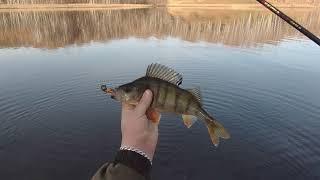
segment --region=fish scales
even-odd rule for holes
[[[176,92],[176,88],[172,86],[168,85],[167,90],[165,101],[164,107],[163,107],[164,109],[172,112],[173,110],[174,112],[175,106]]]
[[[162,80],[154,78],[145,78],[144,83],[148,84],[148,88],[152,90],[154,98],[153,99],[152,107],[156,108],[162,111],[166,111],[178,113],[183,114],[191,114],[196,115],[197,111],[201,110],[200,109],[200,107],[197,103],[196,104],[197,100],[190,92],[180,88],[177,86]]]
[[[154,97],[152,101],[151,107],[156,107],[157,103],[157,98],[159,94],[160,86],[162,84],[154,82],[149,80],[150,81],[146,80],[145,79],[145,84],[146,82],[147,86],[146,88],[150,89],[153,93],[153,97]]]
[[[201,106],[196,98],[190,92],[175,85],[166,81],[157,78],[149,77],[145,77],[138,79],[132,83],[138,86],[143,86],[143,89],[150,89],[153,93],[153,101],[151,107],[155,108],[163,112],[172,112],[180,114],[199,115],[203,116],[207,114],[202,110]]]
[[[159,87],[158,94],[157,96],[159,97],[154,99],[157,101],[157,102],[155,107],[158,108],[162,108],[165,103],[166,96],[167,90],[167,88],[166,83],[159,83]]]

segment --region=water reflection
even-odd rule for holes
[[[158,38],[175,37],[190,41],[204,41],[214,43],[220,43],[231,46],[250,47],[265,43],[277,43],[284,39],[303,35],[269,12],[264,10],[222,10],[175,8],[163,9],[165,8],[159,8],[155,9],[113,10],[67,11],[52,11],[48,12],[44,11],[36,12],[0,12],[0,48],[17,47],[56,48],[77,44],[88,43],[92,41],[100,41],[105,42],[110,40],[127,38],[132,36],[140,38],[147,38],[153,36]],[[317,35],[320,35],[320,12],[316,9],[291,9],[284,11]]]
[[[159,143],[153,166],[153,179],[186,179],[190,180],[207,179],[240,180],[256,179],[263,180],[281,180],[285,179],[306,180],[320,179],[320,95],[320,60],[320,51],[313,42],[306,40],[296,41],[298,32],[267,11],[258,10],[246,11],[221,11],[182,9],[174,9],[160,9],[66,12],[0,12],[0,44],[1,48],[14,47],[58,48],[67,46],[71,47],[50,51],[33,48],[0,49],[0,172],[2,179],[43,179],[47,180],[66,179],[89,179],[97,168],[106,161],[112,159],[119,146],[121,137],[120,122],[121,109],[120,104],[105,96],[98,87],[100,83],[116,86],[142,76],[148,64],[156,62],[170,66],[183,74],[183,88],[201,87],[204,107],[225,125],[232,135],[230,140],[221,142],[221,146],[214,148],[208,137],[206,126],[198,122],[189,129],[184,127],[180,117],[164,113],[160,125]],[[319,34],[319,11],[301,9],[285,11],[315,33]],[[247,49],[228,47],[233,46],[253,47],[262,44],[264,47]],[[265,45],[274,42],[277,46]],[[294,41],[285,41],[291,37]],[[154,36],[160,39],[148,38]]]

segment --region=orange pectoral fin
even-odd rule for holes
[[[152,108],[149,108],[146,113],[148,119],[152,121],[154,123],[159,123],[161,116],[161,114],[159,112]]]

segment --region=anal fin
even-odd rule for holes
[[[158,123],[160,122],[161,114],[159,112],[152,108],[149,108],[146,113],[147,118],[154,123]]]
[[[197,117],[196,117],[192,115],[188,115],[182,114],[182,117],[183,121],[187,128],[189,128],[197,121]]]

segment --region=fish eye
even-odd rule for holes
[[[126,93],[130,91],[130,88],[128,87],[126,87],[123,89]]]

